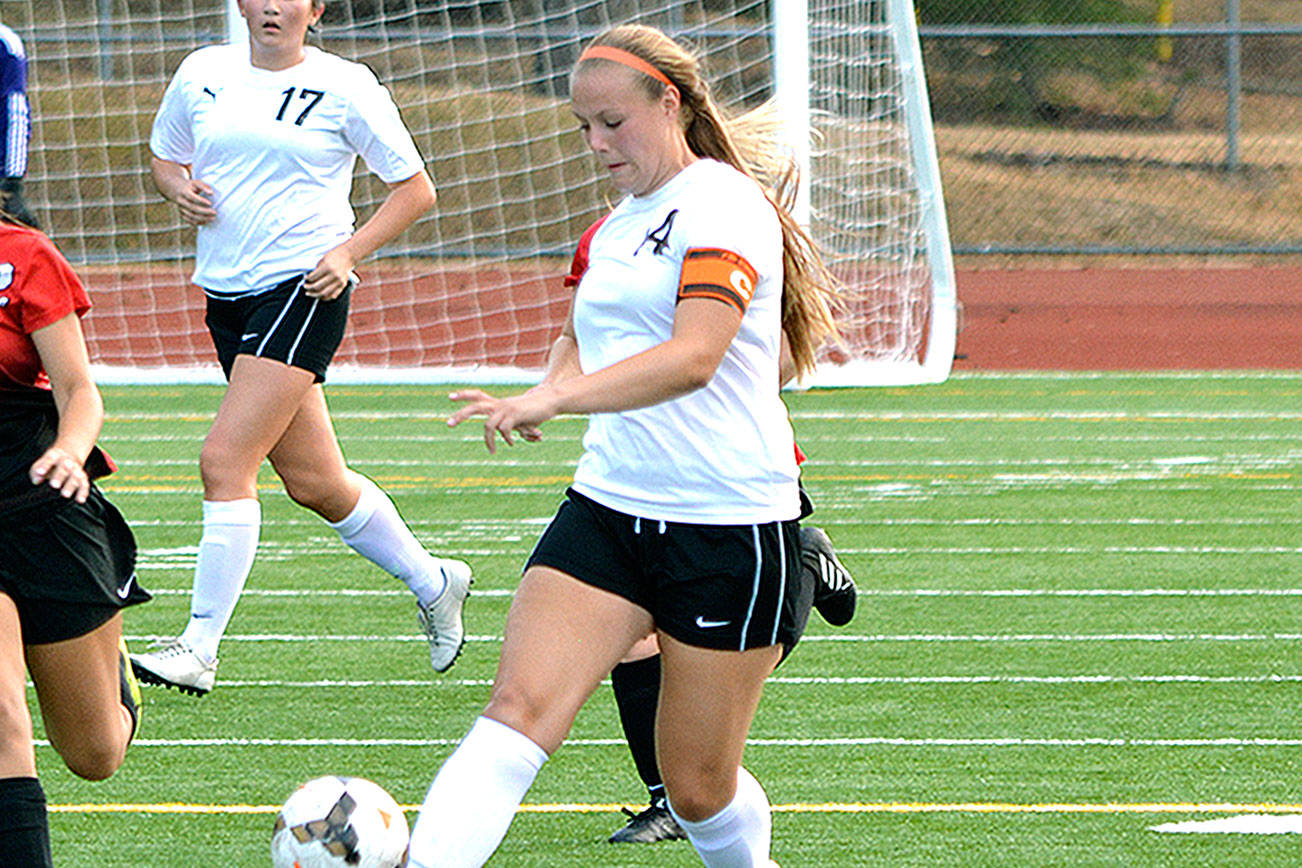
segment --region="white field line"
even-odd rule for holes
[[[1117,597],[1122,598],[1165,597],[1281,597],[1302,596],[1302,588],[1200,588],[1182,589],[1178,588],[1064,589],[1032,588],[990,589],[861,589],[857,592],[864,597],[995,597],[1017,598],[1026,597],[1072,598]]]
[[[1002,517],[978,517],[947,519],[920,517],[867,517],[824,519],[822,514],[824,507],[819,508],[820,519],[810,523],[823,527],[935,527],[946,528],[991,527],[1159,527],[1289,527],[1302,525],[1302,517],[1229,517],[1207,518],[1154,517],[1081,518],[1061,517],[1026,518]],[[549,516],[497,520],[486,518],[467,519],[413,518],[407,520],[408,525],[417,528],[443,529],[450,533],[472,533],[537,532],[551,521]],[[192,519],[132,519],[132,527],[201,527],[198,516]],[[323,523],[318,519],[264,519],[261,528],[301,527],[321,531]]]
[[[792,686],[853,686],[876,685],[916,686],[976,686],[1009,684],[1053,686],[1072,685],[1235,684],[1302,684],[1302,675],[1218,676],[1190,675],[1185,674],[1124,676],[1087,674],[1071,676],[1013,676],[991,675],[959,676],[832,676],[800,677],[773,676],[766,680],[767,685]],[[432,690],[455,688],[485,688],[493,686],[492,679],[407,679],[227,680],[221,682],[222,689],[282,689],[305,690],[328,689],[383,689],[414,688]]]
[[[830,484],[845,486],[857,499],[851,506],[820,503],[820,511],[863,508],[862,497],[896,500],[944,495],[962,495],[971,490],[981,493],[1028,489],[1037,491],[1075,486],[1125,486],[1137,492],[1224,492],[1229,485],[1237,493],[1264,492],[1295,492],[1302,488],[1297,481],[1302,475],[1292,471],[1185,473],[1173,475],[1165,471],[1137,472],[1122,474],[1070,474],[1066,473],[1016,474],[1007,473],[961,478],[938,478],[924,474],[903,475],[836,473],[825,470],[807,477],[811,485]],[[446,494],[450,491],[467,494],[557,494],[572,480],[572,473],[558,473],[554,475],[487,477],[476,479],[426,476],[382,479],[386,489],[406,496]],[[192,497],[203,494],[197,480],[178,483],[141,485],[124,478],[101,486],[110,496]],[[272,496],[283,492],[279,484],[269,480],[259,484],[258,491]]]
[[[1302,738],[1118,738],[1114,737],[1080,738],[995,737],[989,738],[912,738],[881,736],[861,736],[838,738],[747,738],[747,745],[758,747],[906,747],[981,748],[998,747],[1021,748],[1057,747],[1072,748],[1263,748],[1302,747]],[[453,738],[215,738],[137,739],[132,742],[133,749],[152,748],[252,747],[456,747],[461,740]],[[624,738],[576,738],[565,740],[566,747],[627,747]],[[35,739],[32,744],[41,747],[51,747],[47,739]]]
[[[980,443],[1032,443],[1036,444],[1055,443],[1077,444],[1118,443],[1130,444],[1139,443],[1181,444],[1190,443],[1291,443],[1302,440],[1302,432],[1285,431],[1273,433],[1260,433],[1229,431],[1224,433],[1192,434],[1175,432],[1150,434],[1049,434],[1041,432],[1027,431],[1020,435],[1014,431],[964,437],[965,442]],[[797,433],[797,439],[802,443],[885,443],[931,445],[953,443],[952,438],[938,435],[877,433],[845,434],[826,434],[815,431]],[[377,441],[400,442],[409,438],[385,438],[375,437]],[[815,451],[810,458],[816,464],[825,463],[818,460],[821,452]],[[347,437],[349,442],[366,438]],[[164,437],[168,441],[176,438]]]
[[[1212,676],[1183,674],[1122,676],[1098,674],[1069,676],[1014,676],[992,675],[956,676],[831,676],[799,677],[773,676],[766,680],[767,685],[796,686],[857,686],[861,685],[956,686],[1015,684],[1052,686],[1056,685],[1209,684],[1289,684],[1302,683],[1302,675]],[[408,688],[431,689],[491,687],[492,679],[321,679],[317,680],[222,680],[222,689],[373,689]]]
[[[1003,422],[1146,422],[1234,422],[1247,421],[1290,422],[1302,420],[1302,412],[1273,410],[1172,411],[1152,410],[1137,412],[1106,410],[1064,410],[1052,409],[1019,411],[1005,410],[931,411],[880,410],[857,410],[841,411],[833,409],[820,411],[798,410],[791,413],[792,419],[868,422],[980,422],[984,421]]]
[[[1006,444],[1012,442],[1089,444],[1100,443],[1270,443],[1302,441],[1302,431],[1271,433],[1229,432],[1218,434],[1137,434],[1133,435],[1101,433],[1085,435],[1028,433],[1021,438],[1014,431],[997,435],[965,437],[969,442]],[[798,433],[800,443],[836,443],[946,444],[952,441],[949,437],[914,434],[826,434],[811,431]],[[398,445],[416,443],[446,443],[450,439],[445,435],[398,435],[343,433],[340,438],[346,443],[377,443]],[[135,443],[152,442],[169,443],[192,440],[197,444],[194,458],[178,463],[197,466],[197,452],[198,436],[180,436],[172,434],[142,434],[128,438],[107,436],[103,438],[104,445],[112,449],[129,448]],[[582,436],[548,435],[548,441],[579,443]],[[161,462],[132,462],[138,467]],[[823,464],[815,453],[812,457],[815,464]]]
[[[949,813],[1001,814],[1140,814],[1267,813],[1290,814],[1302,811],[1302,804],[1272,803],[1210,803],[1202,802],[1135,803],[1113,802],[1104,803],[908,802],[882,802],[878,803],[801,803],[771,805],[774,813],[812,814],[854,814],[877,813],[910,814]],[[223,804],[166,802],[162,803],[93,803],[48,805],[48,810],[53,813],[94,814],[102,813],[207,815],[218,814],[274,814],[280,811],[281,805]],[[620,803],[541,803],[520,805],[518,813],[553,814],[615,813],[627,805]],[[421,806],[416,804],[400,805],[405,812],[417,812]]]
[[[924,643],[1056,643],[1123,642],[1164,643],[1179,642],[1287,642],[1302,641],[1302,633],[1234,633],[1222,634],[1200,633],[1136,633],[1090,634],[1027,633],[1023,634],[939,634],[805,635],[801,642]]]
[[[1297,493],[1302,487],[1294,478],[1302,478],[1302,474],[1267,472],[1255,477],[1236,473],[1192,474],[1173,477],[1164,473],[1117,475],[1078,475],[1068,474],[1020,475],[1002,474],[984,478],[934,480],[929,477],[886,478],[878,475],[851,477],[844,474],[809,478],[815,484],[827,480],[847,487],[858,499],[852,504],[835,505],[820,501],[820,512],[848,509],[862,510],[864,498],[875,500],[931,499],[939,495],[964,495],[968,490],[982,493],[1029,489],[1037,491],[1062,489],[1072,486],[1126,486],[1128,490],[1146,493],[1206,492],[1223,493],[1230,483],[1235,493],[1274,492]],[[528,494],[556,494],[571,480],[571,475],[560,474],[553,477],[506,477],[496,480],[443,480],[430,477],[404,480],[382,479],[385,489],[403,496],[443,495],[453,490],[463,494],[491,495]],[[138,485],[124,479],[101,487],[111,497],[195,497],[203,493],[196,479],[195,484]],[[277,482],[259,483],[259,493],[279,494],[282,490]]]
[[[1244,597],[1287,597],[1302,596],[1302,588],[1210,588],[1060,589],[1033,588],[991,589],[949,589],[937,588],[869,589],[859,588],[859,597],[916,597],[939,598],[948,597],[1003,598],[1193,598]],[[405,589],[273,589],[249,588],[242,592],[243,597],[409,597],[411,592]],[[477,589],[472,592],[473,597],[511,597],[515,590],[508,588]],[[154,596],[190,596],[192,591],[188,588],[149,589]]]
[[[1044,556],[1156,555],[1161,556],[1211,555],[1241,557],[1302,555],[1302,547],[1296,546],[954,546],[909,546],[905,547],[840,547],[837,552],[842,556],[895,556],[910,557],[943,556],[985,557],[1037,555]],[[185,546],[142,551],[138,570],[160,570],[189,569],[193,567],[197,546]],[[291,558],[336,558],[342,551],[333,546],[324,546],[314,543],[261,543],[258,556],[265,560],[283,560]],[[526,553],[533,545],[533,540],[520,540],[515,545],[493,546],[457,546],[454,552],[459,555],[484,557]]]
[[[1151,831],[1166,833],[1189,834],[1302,834],[1302,814],[1263,814],[1253,813],[1211,820],[1168,823],[1150,827]]]
[[[1302,375],[1290,370],[1256,369],[1191,370],[1187,369],[1171,369],[1150,371],[1118,370],[1078,371],[1031,370],[1025,371],[955,371],[950,374],[950,381],[1015,380],[1030,380],[1069,381],[1078,379],[1087,380],[1145,381],[1152,380],[1267,380],[1296,381],[1302,387]]]
[[[1122,457],[1088,456],[1012,458],[836,458],[822,462],[820,468],[825,471],[836,468],[964,468],[1070,468],[1081,467],[1150,470],[1154,467],[1168,471],[1187,467],[1221,471],[1295,466],[1302,457],[1290,451],[1286,453],[1269,455],[1191,456]],[[557,468],[561,464],[552,459],[486,457],[480,458],[442,459],[435,463],[426,458],[407,459],[393,458],[362,459],[350,460],[350,466],[382,468],[424,468],[431,472],[443,468]],[[166,467],[197,468],[193,459],[158,459],[138,463],[137,468]]]
[[[1275,410],[1229,410],[1207,411],[1155,410],[1139,412],[1108,410],[979,410],[957,411],[923,410],[831,410],[796,410],[791,413],[792,419],[869,422],[956,422],[986,421],[1007,422],[1080,421],[1085,422],[1141,422],[1146,421],[1177,422],[1302,421],[1302,412]],[[446,414],[395,410],[375,411],[341,411],[331,412],[333,420],[425,422],[445,424]],[[105,422],[162,422],[170,424],[189,422],[210,424],[212,417],[207,415],[178,416],[171,413],[130,412],[109,414]],[[479,442],[480,434],[466,434],[459,437],[441,437],[464,442]],[[558,428],[566,424],[582,425],[584,420],[577,418],[568,420],[554,420],[550,424]],[[569,438],[577,440],[578,433],[570,433]]]
[[[838,554],[869,555],[1095,555],[1108,554],[1207,555],[1211,554],[1240,556],[1259,555],[1291,555],[1302,554],[1302,547],[1294,546],[1000,546],[971,546],[967,547],[892,547],[838,548]]]
[[[807,635],[800,640],[805,643],[827,642],[844,643],[1049,643],[1130,642],[1157,643],[1190,642],[1302,642],[1302,633],[1123,633],[1101,634],[1024,633],[1020,634],[929,634]],[[383,634],[266,634],[228,634],[223,638],[227,642],[267,643],[332,642],[350,643],[381,642],[404,643],[429,641],[424,635]],[[163,634],[136,634],[126,636],[127,642],[159,642],[169,640],[175,636]],[[476,643],[502,642],[501,635],[468,635],[465,641]]]

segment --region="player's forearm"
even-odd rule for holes
[[[621,412],[647,407],[687,395],[705,386],[717,368],[719,359],[711,353],[704,353],[690,342],[670,340],[596,372],[558,381],[553,388],[557,413],[586,414],[600,412]]]
[[[56,403],[59,409],[59,424],[54,446],[73,456],[83,464],[95,444],[103,424],[103,407],[101,395],[93,383],[88,379],[60,389],[57,384],[54,390]]]
[[[422,171],[413,177],[394,185],[381,205],[344,245],[355,262],[361,262],[385,244],[403,232],[433,207],[436,197],[434,185],[426,172]]]

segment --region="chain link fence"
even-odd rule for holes
[[[918,9],[953,239],[957,253],[1137,253],[1210,254],[1302,252],[1302,2],[1282,0],[919,0]]]

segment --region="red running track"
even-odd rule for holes
[[[959,370],[1285,369],[1302,369],[1302,267],[1028,270],[967,270],[956,275],[963,312],[955,367]],[[410,278],[373,269],[355,295],[349,330],[337,359],[341,363],[409,366],[469,364],[485,358],[496,364],[539,367],[569,304],[558,273],[464,269]],[[170,365],[216,364],[202,324],[202,295],[176,271],[121,273],[89,270],[84,274],[96,305],[86,324],[94,361],[111,364]]]

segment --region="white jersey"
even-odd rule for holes
[[[724,163],[699,159],[650,195],[625,197],[592,236],[588,265],[576,291],[573,311],[580,366],[585,373],[598,371],[670,339],[680,291],[685,293],[684,265],[703,251],[739,264],[735,271],[726,265],[718,285],[693,294],[710,296],[744,311],[740,328],[708,386],[687,395],[639,410],[591,415],[574,481],[575,490],[615,510],[644,518],[702,524],[752,524],[798,517],[797,470],[791,426],[778,391],[783,263],[781,229],[777,214],[754,181]]]
[[[274,72],[252,66],[248,44],[214,46],[197,50],[184,59],[167,88],[153,125],[149,147],[157,158],[190,166],[193,176],[214,188],[216,219],[198,228],[195,282],[213,297],[232,298],[271,288],[283,280],[313,269],[327,251],[352,236],[355,218],[349,200],[356,157],[360,155],[370,170],[388,184],[410,179],[425,167],[390,95],[367,67],[308,46],[302,63]]]

